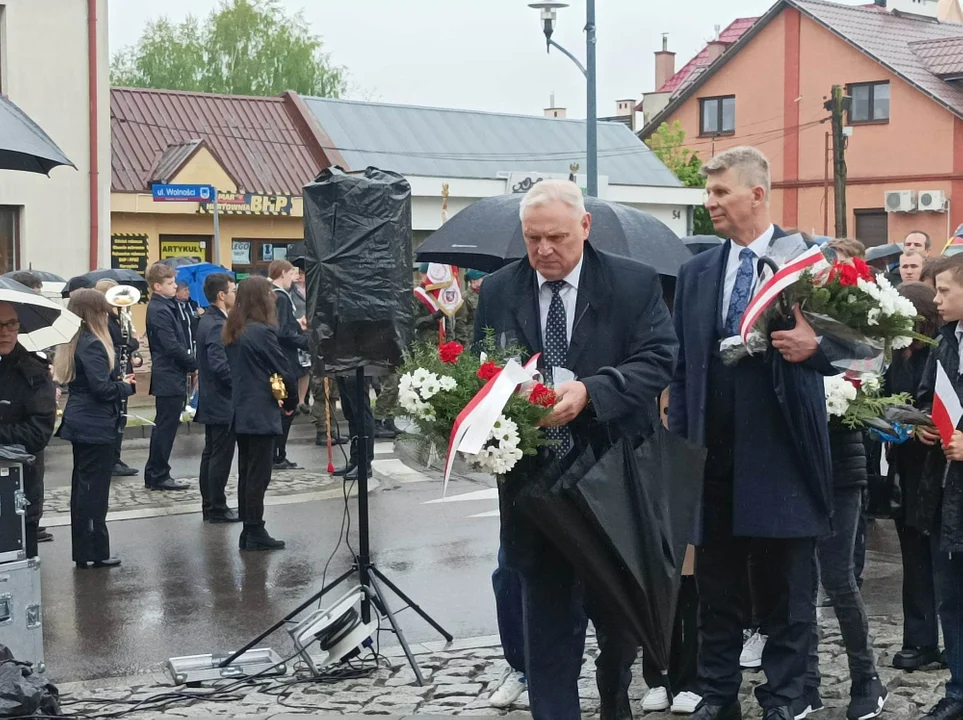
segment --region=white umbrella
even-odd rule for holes
[[[12,305],[17,313],[21,328],[18,340],[23,347],[29,351],[38,352],[51,347],[69,342],[80,329],[81,319],[55,302],[8,278],[0,277],[0,302],[6,302]]]

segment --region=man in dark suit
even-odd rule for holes
[[[282,433],[276,438],[273,470],[289,470],[300,469],[298,465],[287,458],[286,449],[288,438],[298,404],[297,378],[301,368],[299,355],[299,351],[305,352],[310,350],[310,339],[306,331],[306,317],[296,315],[294,302],[290,294],[290,288],[298,278],[299,270],[286,260],[274,260],[267,271],[274,286],[278,325],[278,339],[290,366],[291,383],[287,387],[287,398],[282,409]]]
[[[146,320],[147,336],[151,359],[151,375],[150,392],[155,398],[155,424],[151,433],[149,457],[144,471],[145,487],[154,490],[187,490],[188,483],[171,478],[169,461],[186,398],[188,386],[188,375],[197,369],[195,358],[188,348],[189,340],[181,323],[176,298],[175,271],[166,265],[155,263],[149,267],[146,276],[151,293]]]
[[[213,273],[205,278],[203,289],[210,306],[198,322],[196,336],[199,391],[198,406],[194,421],[205,425],[205,443],[201,458],[199,480],[202,502],[203,520],[212,523],[240,522],[240,516],[226,504],[225,489],[233,461],[236,438],[232,426],[232,390],[231,373],[222,336],[228,313],[234,305],[236,288],[233,278],[228,273]]]
[[[596,251],[588,242],[592,222],[577,186],[567,181],[546,180],[536,185],[521,202],[521,219],[528,255],[488,277],[482,287],[475,319],[475,340],[482,340],[488,327],[508,345],[517,345],[528,355],[542,353],[545,377],[554,381],[559,400],[546,421],[548,435],[559,443],[551,448],[564,469],[589,444],[604,449],[611,440],[655,421],[658,396],[669,382],[677,345],[657,273],[648,266]],[[578,680],[583,655],[586,612],[596,627],[601,652],[596,665],[603,720],[632,718],[627,692],[637,648],[626,632],[587,597],[575,571],[554,546],[515,509],[517,489],[549,461],[543,456],[523,459],[499,486],[502,554],[506,565],[520,574],[527,683],[532,713],[536,720],[575,720],[580,718]],[[626,381],[621,389],[612,375],[598,373],[603,368],[616,367]]]
[[[755,149],[745,147],[722,152],[705,165],[708,197],[706,205],[717,230],[730,238],[727,242],[692,259],[680,270],[673,312],[680,348],[669,400],[669,428],[708,448],[696,573],[700,597],[699,678],[704,700],[693,717],[697,720],[736,720],[742,716],[737,693],[741,682],[739,663],[746,608],[751,606],[746,579],[748,556],[753,557],[753,581],[765,584],[765,607],[756,608],[770,636],[761,660],[768,681],[755,692],[768,720],[792,720],[803,698],[806,657],[814,619],[813,574],[815,538],[830,531],[831,468],[822,373],[835,373],[822,356],[814,331],[797,310],[793,329],[771,333],[773,351],[764,356],[748,357],[729,367],[720,358],[720,341],[738,335],[738,326],[755,287],[758,257],[765,256],[772,240],[785,234],[769,220],[770,173],[767,159]]]

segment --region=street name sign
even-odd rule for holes
[[[208,202],[213,200],[215,196],[212,186],[197,184],[153,184],[152,190],[153,201],[172,202]]]

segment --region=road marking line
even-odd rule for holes
[[[424,504],[433,504],[457,502],[470,501],[497,500],[498,496],[498,492],[497,488],[489,488],[483,490],[460,494],[437,499],[425,502]]]

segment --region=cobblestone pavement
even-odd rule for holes
[[[210,699],[187,699],[163,709],[142,709],[127,716],[139,720],[158,718],[209,716],[233,718],[257,715],[266,718],[289,714],[375,715],[386,716],[527,716],[527,695],[523,695],[511,714],[494,711],[486,700],[501,675],[504,665],[496,637],[458,643],[461,649],[426,651],[417,657],[428,684],[424,687],[415,686],[413,673],[398,652],[388,649],[381,667],[366,677],[323,684],[316,682],[291,683],[293,676],[235,688],[230,695],[217,702]],[[940,698],[948,672],[936,668],[914,673],[898,672],[889,667],[891,658],[901,645],[901,624],[897,618],[872,618],[871,625],[878,657],[879,674],[890,692],[883,717],[915,719]],[[100,699],[131,704],[173,689],[164,675],[159,674],[107,681],[61,684],[69,713],[92,714],[106,710]],[[821,619],[822,639],[820,657],[823,685],[821,692],[826,708],[818,717],[828,720],[843,720],[849,696],[849,676],[838,627],[832,616]],[[598,695],[594,682],[594,658],[598,650],[590,638],[579,684],[585,718],[597,718]],[[762,712],[749,694],[753,687],[764,679],[761,673],[748,673],[742,690],[744,717],[757,720]],[[638,705],[646,689],[637,663],[630,692],[637,718],[642,716]],[[653,713],[645,716],[654,720],[676,717],[666,713]],[[123,708],[115,704],[110,710]],[[206,690],[186,690],[198,693]]]

